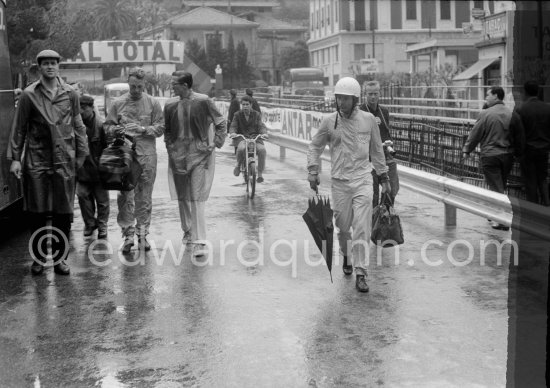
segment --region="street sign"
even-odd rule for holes
[[[485,16],[485,11],[484,9],[474,8],[472,9],[471,10],[471,14],[472,18],[477,19]]]
[[[369,74],[378,73],[379,71],[379,65],[377,59],[373,58],[365,58],[360,60],[360,74]]]

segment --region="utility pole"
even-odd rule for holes
[[[227,11],[230,15],[230,26],[228,40],[228,48],[229,46],[229,39],[230,37],[233,43],[233,58],[230,58],[233,63],[230,64],[229,69],[229,87],[234,88],[234,84],[233,80],[235,69],[235,51],[234,38],[232,34],[233,28],[233,17],[232,13],[231,0],[228,0],[228,7]]]
[[[375,59],[375,30],[373,25],[372,24],[372,20],[371,20],[372,44],[372,58]]]
[[[275,30],[273,30],[272,35],[271,43],[272,49],[272,73],[273,75],[272,84],[276,84],[277,83],[276,70],[276,63],[275,44]]]

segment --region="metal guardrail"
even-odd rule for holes
[[[550,208],[531,203],[520,199],[515,199],[521,209],[521,214],[514,214],[511,201],[508,196],[448,178],[404,166],[398,165],[400,184],[405,187],[420,194],[444,203],[445,207],[445,225],[450,226],[456,225],[456,213],[458,209],[492,220],[543,239],[546,241],[550,240]],[[277,132],[270,132],[268,141],[281,147],[281,156],[284,157],[285,153],[284,149],[288,148],[301,153],[306,153],[309,142],[305,140],[283,135]],[[327,147],[322,156],[323,160],[330,161],[330,154]]]

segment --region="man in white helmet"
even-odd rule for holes
[[[330,143],[331,159],[331,179],[333,206],[341,254],[343,255],[343,270],[345,275],[351,275],[354,267],[356,272],[356,289],[361,292],[368,292],[369,288],[366,281],[372,218],[372,182],[371,171],[373,165],[381,183],[383,192],[391,190],[380,133],[375,117],[370,113],[357,109],[361,89],[359,83],[352,77],[343,77],[335,86],[337,112],[325,117],[309,146],[307,157],[308,179],[311,188],[315,191],[320,183],[319,174],[319,159],[326,145]]]

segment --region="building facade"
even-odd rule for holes
[[[348,0],[310,0],[310,38],[308,42],[311,64],[324,70],[328,85],[334,85],[340,77],[360,75],[362,60],[376,59],[379,73],[402,72],[409,73],[448,63],[457,66],[468,67],[478,60],[475,45],[481,38],[481,26],[478,20],[479,14],[490,15],[499,10],[499,1],[485,0],[369,0],[362,1]]]
[[[185,10],[189,10],[204,6],[231,13],[239,13],[251,11],[268,15],[272,15],[275,9],[279,8],[279,1],[263,0],[182,0],[182,6]]]
[[[297,40],[305,40],[307,27],[297,26],[275,19],[266,12],[249,11],[239,15],[235,15],[218,9],[200,6],[175,16],[151,28],[147,28],[138,32],[139,39],[166,39],[187,42],[195,38],[206,49],[208,39],[217,34],[221,35],[222,48],[227,48],[230,34],[231,32],[235,46],[242,40],[248,50],[248,59],[251,66],[259,71],[257,77],[269,84],[277,84],[280,78],[279,63],[279,55],[286,47],[292,47]],[[271,2],[257,2],[265,5]]]

